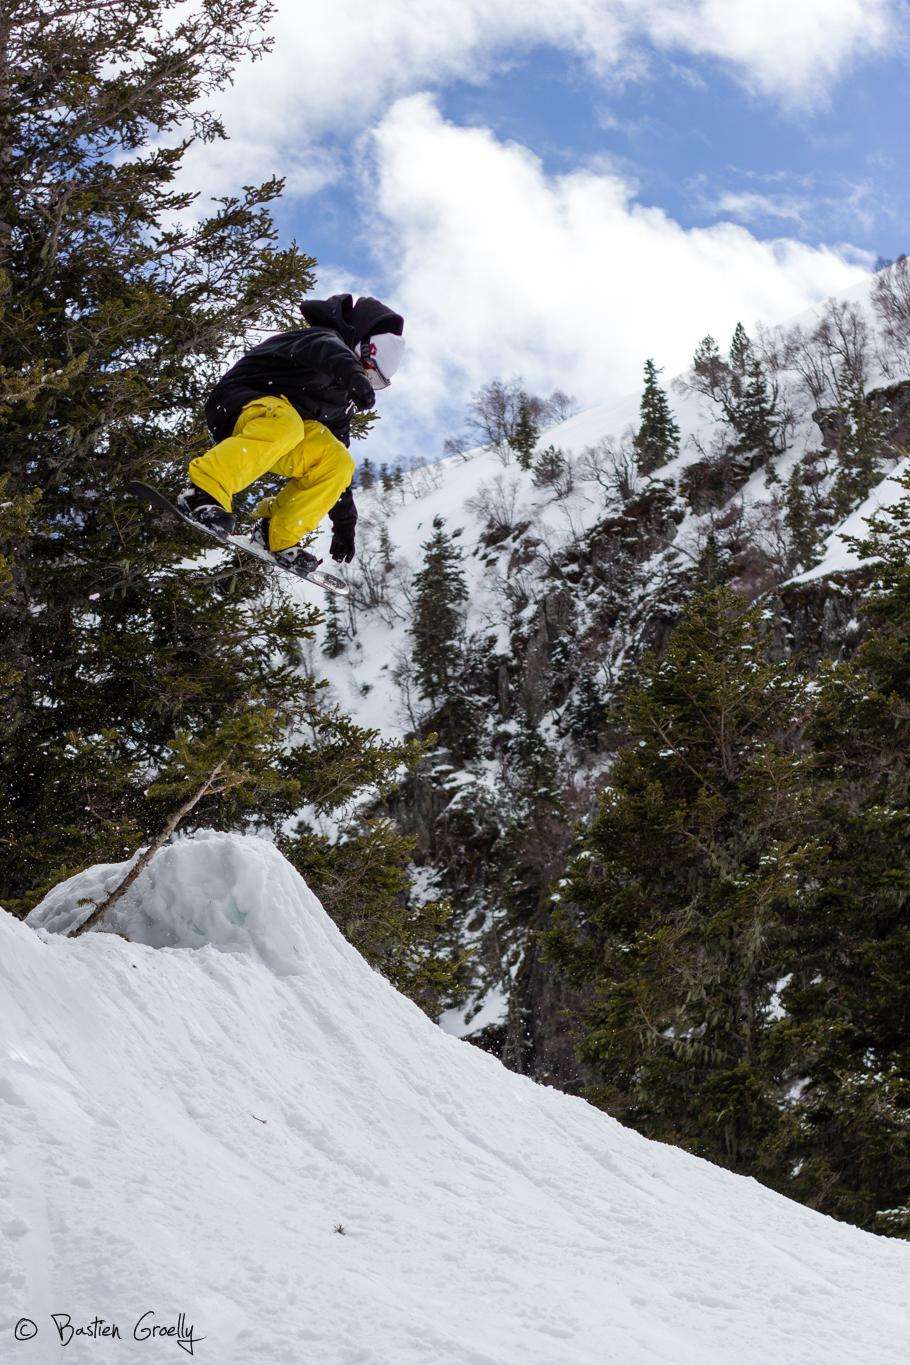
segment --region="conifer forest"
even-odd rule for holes
[[[20,919],[73,873],[200,830],[261,832],[274,841],[367,962],[434,1019],[460,1014],[463,1035],[514,1071],[579,1096],[651,1139],[678,1146],[824,1213],[887,1237],[910,1238],[910,474],[910,261],[882,264],[860,296],[832,298],[808,320],[701,340],[684,375],[663,374],[659,317],[632,412],[599,436],[567,393],[533,394],[519,378],[489,377],[440,451],[380,469],[358,443],[358,543],[350,598],[303,599],[274,571],[139,505],[125,490],[137,478],[175,497],[207,443],[202,404],[224,368],[265,332],[296,327],[318,263],[277,231],[278,178],[206,204],[175,185],[187,149],[224,136],[204,102],[266,49],[266,3],[229,0],[184,13],[159,0],[123,0],[83,13],[60,0],[4,4],[0,42],[0,624],[0,905]],[[890,478],[893,497],[876,511],[874,491]],[[830,558],[839,528],[851,553]],[[388,657],[368,642],[393,638]]]
[[[380,687],[430,751],[383,807],[415,842],[420,884],[454,908],[440,933],[458,967],[463,1035],[538,1082],[579,1094],[645,1135],[683,1147],[836,1217],[889,1236],[908,1236],[910,1006],[907,698],[910,486],[906,470],[910,375],[910,268],[904,258],[881,268],[860,301],[832,299],[808,322],[698,344],[689,371],[668,385],[648,359],[637,414],[614,434],[589,442],[566,394],[543,399],[499,378],[477,393],[442,467],[359,471],[365,523],[353,611],[324,635],[323,670],[339,696]],[[461,480],[472,491],[456,513],[437,515],[413,535],[413,517]],[[377,621],[401,631],[402,646],[380,673],[367,660]],[[887,513],[869,496],[890,477]]]

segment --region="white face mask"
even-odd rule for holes
[[[374,390],[381,390],[388,387],[401,362],[405,347],[404,337],[382,332],[362,344],[362,354],[367,376]]]

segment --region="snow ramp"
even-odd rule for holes
[[[845,1365],[907,1361],[909,1248],[832,1221],[745,1180],[625,1129],[587,1104],[508,1072],[494,1059],[441,1031],[372,971],[343,939],[298,875],[271,845],[255,838],[217,834],[165,848],[137,881],[107,929],[69,941],[59,932],[88,910],[77,901],[116,884],[123,867],[97,867],[56,889],[25,924],[0,913],[0,1359],[4,1362],[162,1362],[194,1357],[215,1365],[576,1365]]]

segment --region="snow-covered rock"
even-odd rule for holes
[[[107,887],[121,869],[98,869],[57,889],[26,925],[0,913],[0,1191],[0,1359],[19,1362],[176,1360],[177,1338],[133,1340],[134,1327],[192,1325],[195,1357],[221,1365],[352,1365],[769,1365],[904,1361],[910,1248],[842,1225],[668,1146],[651,1143],[576,1099],[508,1072],[493,1058],[446,1034],[365,965],[275,848],[258,839],[221,834],[168,847],[138,879],[114,925],[142,942],[99,931],[72,941],[58,934],[81,897]],[[78,1335],[64,1354],[52,1314],[65,1326],[117,1325],[121,1338]],[[22,1318],[38,1329],[29,1339],[13,1340]]]

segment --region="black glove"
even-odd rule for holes
[[[333,532],[330,549],[331,558],[337,562],[351,563],[354,557],[355,549],[355,523],[351,521],[340,521],[333,526]]]
[[[341,495],[336,503],[329,511],[333,532],[330,549],[331,556],[334,561],[350,563],[354,559],[355,543],[355,529],[358,515],[350,485]]]
[[[348,386],[348,390],[355,404],[360,411],[370,410],[374,407],[376,400],[375,393],[362,368],[351,377]]]

